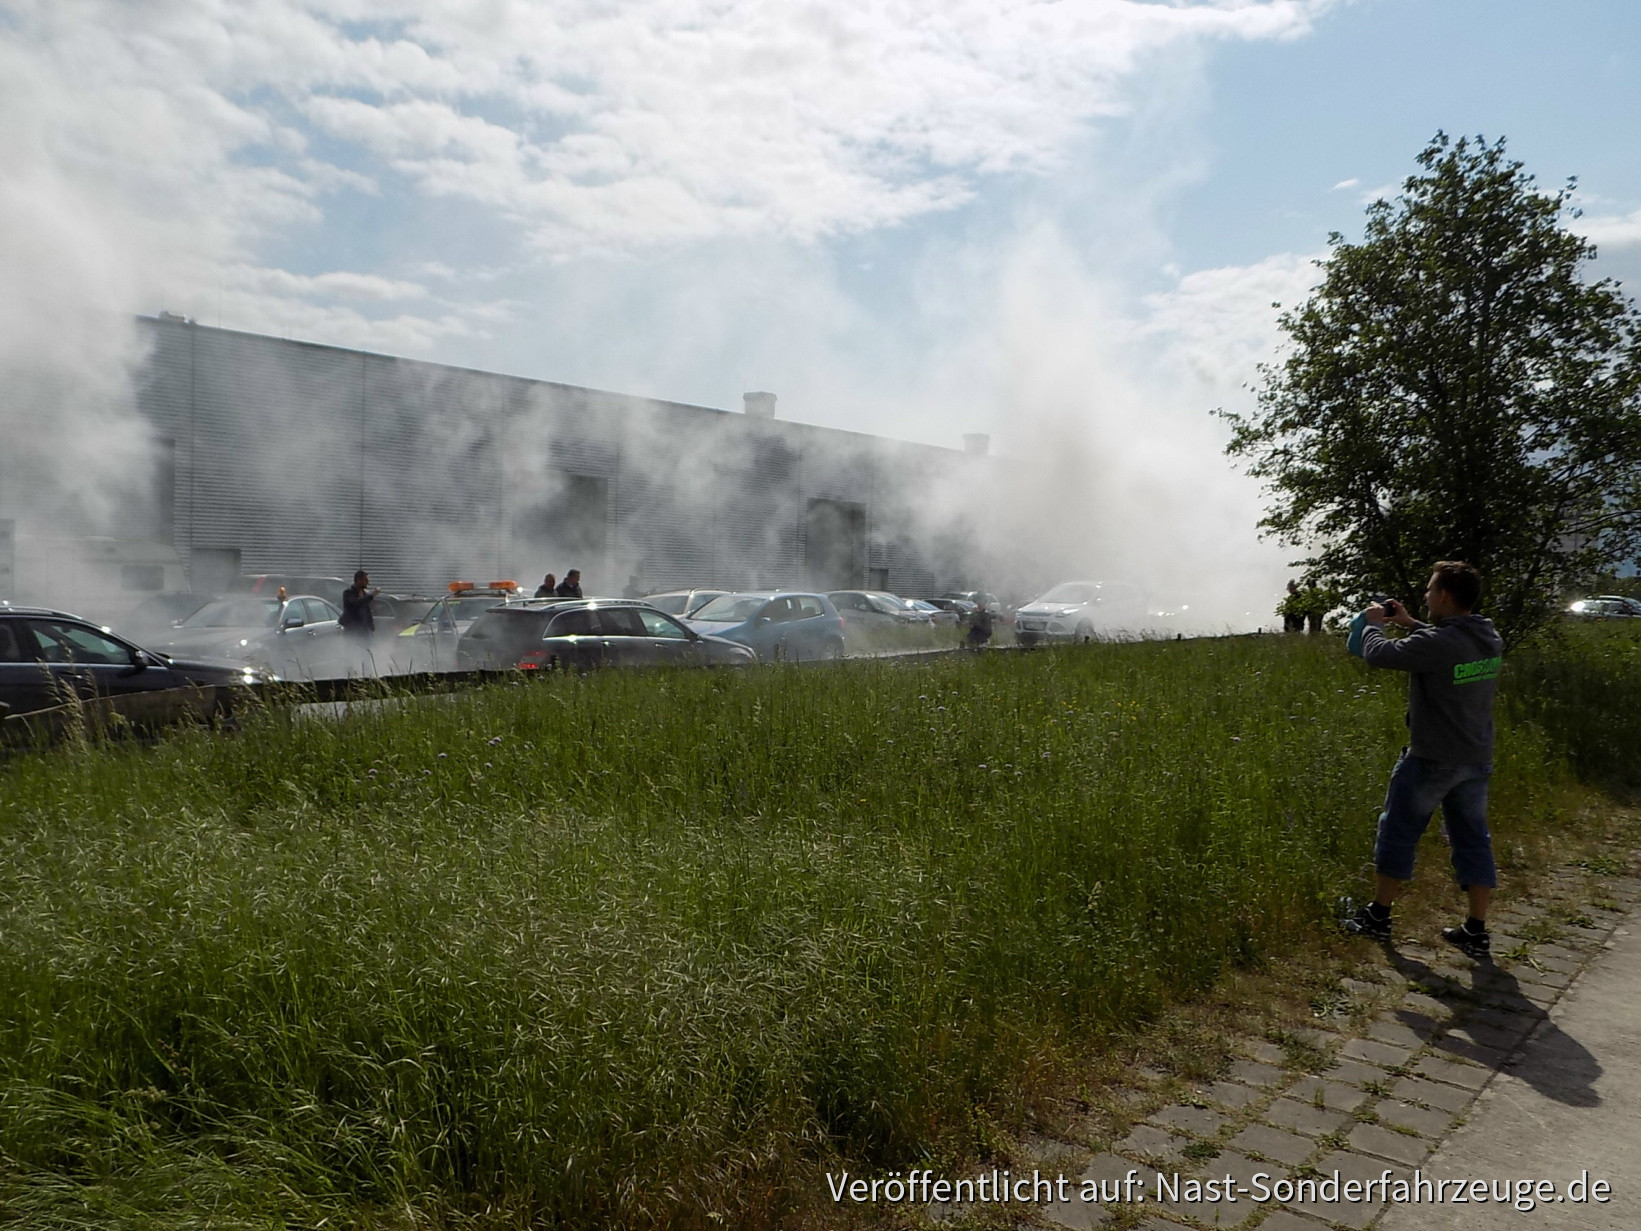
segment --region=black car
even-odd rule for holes
[[[0,735],[8,742],[32,741],[79,720],[99,730],[127,726],[146,731],[184,721],[204,721],[231,717],[235,688],[265,682],[269,677],[236,662],[172,658],[146,650],[72,614],[45,608],[8,607],[0,605]]]
[[[583,670],[605,666],[698,666],[747,665],[757,661],[750,648],[690,630],[674,617],[639,601],[603,599],[540,599],[491,608],[478,616],[463,634],[457,648],[457,668],[464,670],[499,669],[541,670],[557,667]]]

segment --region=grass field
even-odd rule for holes
[[[873,1167],[974,1158],[987,1123],[1019,1123],[1033,1092],[1051,1087],[1113,1035],[1210,985],[1227,967],[1271,962],[1320,932],[1339,893],[1359,889],[1385,776],[1402,738],[1402,680],[1347,659],[1332,640],[1244,638],[720,673],[554,677],[313,723],[269,710],[232,738],[185,732],[154,747],[72,747],[0,766],[0,1219],[31,1227],[772,1226],[814,1197],[816,1166],[836,1157]],[[1503,705],[1492,815],[1506,851],[1553,830],[1580,797],[1565,751],[1590,739],[1586,705],[1641,707],[1634,644],[1587,638],[1525,661],[1510,683],[1555,691]],[[1599,773],[1622,781],[1637,748],[1606,736]]]

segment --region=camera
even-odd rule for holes
[[[1388,615],[1394,616],[1398,612],[1400,605],[1396,600],[1382,593],[1370,594],[1370,601],[1384,608]]]

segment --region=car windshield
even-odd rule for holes
[[[1093,602],[1098,599],[1100,592],[1099,583],[1079,582],[1067,582],[1055,587],[1036,601],[1042,603],[1081,604]]]
[[[466,596],[449,601],[449,618],[459,621],[469,621],[474,619],[481,613],[505,603],[505,596],[496,595]]]
[[[684,592],[674,594],[662,594],[650,596],[643,601],[660,610],[670,614],[679,615],[684,613],[689,595]]]
[[[275,627],[281,606],[277,599],[271,598],[266,599],[235,597],[216,600],[208,603],[181,622],[181,627],[198,628],[241,627]]]
[[[768,596],[730,594],[714,599],[693,614],[692,619],[705,621],[739,623],[753,618],[768,600]]]

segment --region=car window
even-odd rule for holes
[[[801,596],[794,600],[795,611],[794,618],[806,619],[825,616],[825,610],[820,600],[812,596]]]
[[[600,631],[606,636],[641,637],[646,635],[646,630],[637,610],[630,608],[609,608],[598,611]]]
[[[208,602],[180,623],[182,627],[273,627],[278,620],[281,604],[274,598],[245,598],[233,597]]]
[[[30,620],[29,624],[39,648],[41,661],[64,663],[131,665],[131,655],[123,645],[89,628],[64,622],[48,620]]]
[[[784,622],[791,619],[793,614],[793,606],[788,598],[783,597],[770,600],[760,613],[761,617],[766,618],[773,623]]]
[[[685,594],[666,594],[648,597],[645,601],[657,609],[674,614],[681,614],[685,609],[689,596]]]
[[[636,613],[643,626],[645,635],[652,637],[679,640],[689,640],[689,633],[681,626],[660,612],[640,609]]]
[[[596,628],[593,611],[584,608],[561,613],[556,616],[547,635],[551,637],[582,636],[596,635]]]
[[[765,599],[759,596],[727,594],[714,599],[695,611],[690,618],[705,621],[740,623],[765,610]]]
[[[32,642],[21,622],[0,621],[0,662],[12,663],[34,661],[35,657]]]

